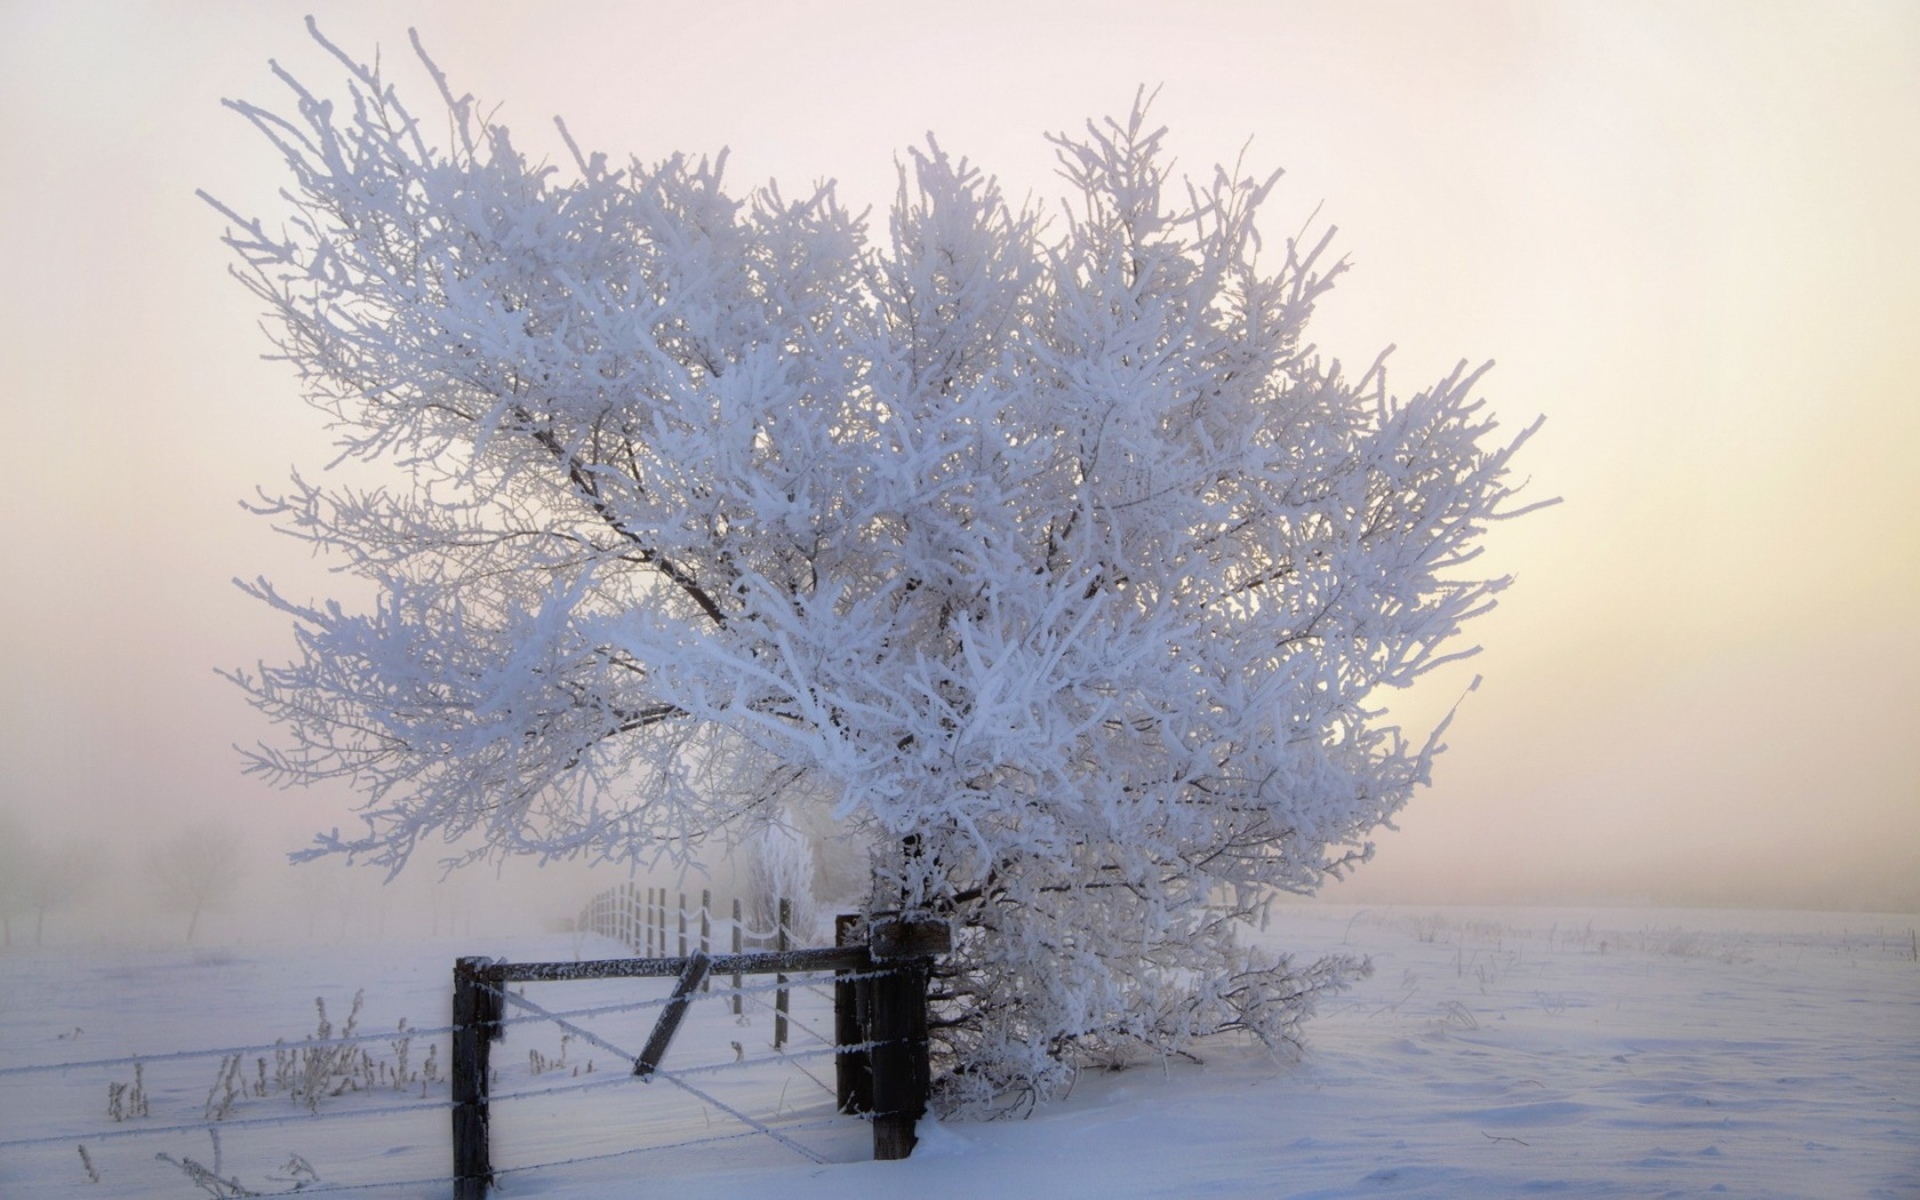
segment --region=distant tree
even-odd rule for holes
[[[233,831],[217,822],[209,821],[196,824],[149,848],[145,872],[158,906],[165,910],[187,915],[186,942],[193,943],[202,914],[222,908],[235,892],[244,874],[241,841]]]
[[[34,856],[25,825],[10,813],[0,810],[0,929],[4,929],[4,945],[12,947],[12,920],[33,910],[31,885],[29,875]]]
[[[350,75],[346,102],[325,101],[282,71],[295,99],[287,114],[236,102],[291,170],[292,219],[270,226],[224,208],[239,272],[347,458],[386,464],[392,487],[325,487],[300,477],[258,507],[378,591],[366,612],[247,589],[298,623],[299,660],[233,676],[287,735],[251,766],[284,783],[346,778],[365,792],[364,828],[317,846],[399,869],[427,838],[466,842],[470,853],[686,860],[754,830],[797,788],[824,789],[873,854],[870,911],[934,909],[962,927],[940,994],[941,1099],[950,1109],[1016,1106],[1062,1086],[1083,1053],[1176,1052],[1200,1035],[1243,1029],[1276,1046],[1359,964],[1332,958],[1302,969],[1236,945],[1235,928],[1276,891],[1307,893],[1369,857],[1367,838],[1427,780],[1440,733],[1409,739],[1382,717],[1380,695],[1463,653],[1454,638],[1509,582],[1472,571],[1487,522],[1515,513],[1507,472],[1519,438],[1498,437],[1465,365],[1408,400],[1389,395],[1381,361],[1351,379],[1305,340],[1307,318],[1346,264],[1327,259],[1331,232],[1262,246],[1255,219],[1277,181],[1228,171],[1177,182],[1144,108],[1055,141],[1071,198],[1049,225],[932,141],[910,155],[878,244],[826,185],[792,200],[770,185],[738,200],[722,188],[722,158],[614,165],[576,151],[571,175],[529,160],[433,67],[446,116],[416,117],[386,78],[320,39]],[[764,767],[750,785],[709,786],[727,763]]]
[[[51,913],[66,910],[98,887],[102,874],[102,856],[95,846],[84,841],[70,840],[39,855],[29,872],[28,882],[35,919],[34,939],[36,947],[42,944],[46,917]]]
[[[34,917],[34,945],[44,944],[46,916],[67,909],[97,885],[101,876],[101,855],[91,843],[70,839],[55,846],[46,846],[33,837],[19,818],[0,812],[0,926],[4,926],[5,945],[12,946],[12,919],[30,914]]]

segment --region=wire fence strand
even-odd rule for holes
[[[193,1049],[95,1059],[0,1067],[0,1077],[159,1063],[242,1054],[286,1052],[449,1036],[460,1027],[445,1025],[363,1033],[327,1038],[312,1038]],[[670,1002],[671,996],[554,1011],[550,1014],[503,1018],[495,1024],[507,1027],[544,1023],[555,1017],[584,1018],[661,1008]],[[747,999],[782,990],[807,990],[825,999],[818,987],[788,983],[766,982],[718,989],[693,995],[690,1000],[726,999],[736,994]],[[847,982],[875,978],[889,973],[879,970],[850,972],[843,977]],[[537,981],[549,986],[575,981]]]
[[[452,1107],[452,1101],[422,1101],[401,1105],[295,1113],[266,1117],[235,1118],[160,1126],[135,1126],[15,1139],[0,1142],[0,1150],[29,1146],[94,1141],[116,1140],[131,1137],[289,1125],[329,1120],[383,1116],[422,1111],[447,1110]]]
[[[137,1054],[109,1058],[0,1068],[0,1078],[5,1076],[141,1064],[146,1065],[197,1058],[225,1057],[229,1055],[337,1047],[377,1042],[392,1042],[414,1038],[426,1038],[449,1035],[455,1031],[454,1025],[416,1029],[412,1028],[372,1034],[358,1034],[324,1039],[310,1038],[294,1042],[282,1041],[234,1046],[176,1051],[153,1054]]]
[[[735,1131],[496,1169],[495,1176],[516,1175],[764,1136],[818,1165],[830,1161],[787,1135],[832,1127],[845,1119],[837,1116],[790,1124],[759,1120],[692,1083],[691,1077],[779,1065],[792,1067],[830,1094],[834,1091],[800,1063],[873,1049],[868,1043],[840,1047],[788,1011],[787,1021],[820,1044],[815,1048],[746,1056],[735,1042],[736,1061],[703,1063],[673,1070],[657,1069],[653,1074],[745,1127]],[[360,1107],[346,1106],[269,1116],[235,1117],[160,1125],[135,1125],[0,1140],[0,1150],[187,1134],[295,1126],[333,1120],[366,1119],[452,1110],[452,1099]],[[464,1026],[443,1025],[171,1051],[52,1063],[0,1067],[0,1077],[128,1067],[254,1054],[285,1053],[448,1037]],[[672,995],[563,1009],[547,1009],[503,984],[481,983],[525,1015],[503,1016],[490,1024],[500,1028],[548,1023],[630,1065],[636,1056],[577,1021],[664,1008],[674,1001]],[[721,987],[687,996],[687,1001],[743,999],[764,1012],[778,1012],[765,998],[766,993],[804,991],[820,999],[832,999],[822,985],[783,977],[765,982]],[[448,1185],[456,1181],[452,1174],[419,1178],[350,1183],[309,1180],[287,1190],[253,1192],[261,1198]],[[489,1100],[503,1102],[598,1090],[635,1082],[634,1076],[614,1070],[599,1078],[494,1093]],[[836,971],[837,981],[877,978],[889,973],[885,968],[858,972]],[[825,972],[792,972],[809,978]]]
[[[785,1136],[778,1131],[689,1083],[681,1077],[682,1073],[656,1067],[651,1077],[663,1078],[709,1105],[762,1133],[818,1164],[826,1161],[809,1149]],[[532,1002],[505,989],[483,984],[517,1007],[544,1015],[569,1033],[620,1057],[633,1061],[636,1056],[569,1021],[556,1017]],[[743,1061],[722,1066],[742,1067]]]

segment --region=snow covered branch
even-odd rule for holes
[[[737,199],[723,188],[725,156],[613,166],[574,147],[574,173],[532,163],[432,66],[452,144],[441,150],[383,75],[323,43],[349,71],[344,104],[322,99],[284,72],[289,111],[234,103],[288,163],[293,206],[284,237],[223,207],[239,277],[265,305],[276,345],[338,436],[341,457],[385,464],[394,483],[371,493],[295,480],[255,506],[374,587],[371,611],[291,603],[264,581],[242,586],[296,621],[297,660],[232,676],[288,735],[250,763],[282,783],[345,776],[368,796],[363,832],[320,844],[397,868],[431,835],[498,853],[691,858],[708,838],[745,836],[798,779],[836,795],[835,817],[874,848],[876,908],[942,908],[965,927],[943,1012],[956,1104],[1055,1087],[1078,1047],[1129,1042],[1169,1051],[1213,1030],[1244,1029],[1275,1045],[1348,966],[1254,962],[1232,944],[1233,915],[1275,891],[1307,892],[1368,856],[1367,838],[1427,779],[1438,744],[1383,723],[1376,698],[1463,654],[1456,637],[1508,584],[1470,570],[1487,524],[1516,511],[1508,465],[1533,428],[1505,438],[1475,394],[1485,370],[1462,367],[1408,400],[1388,395],[1380,363],[1352,381],[1305,340],[1307,318],[1346,264],[1328,259],[1332,230],[1264,256],[1257,222],[1279,179],[1219,169],[1203,183],[1172,181],[1143,97],[1126,117],[1053,138],[1071,197],[1054,223],[1008,206],[993,180],[931,139],[902,165],[898,197],[877,245],[827,186],[794,201],[770,184]]]

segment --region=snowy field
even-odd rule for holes
[[[739,1196],[1553,1196],[1920,1197],[1920,975],[1911,916],[1628,909],[1385,909],[1314,905],[1280,908],[1262,937],[1303,957],[1334,951],[1371,955],[1376,973],[1313,1020],[1301,1061],[1277,1063],[1239,1042],[1213,1045],[1201,1064],[1179,1061],[1082,1074],[1071,1097],[1026,1121],[924,1127],[920,1150],[906,1163],[869,1163],[866,1128],[831,1112],[831,1061],[809,1034],[830,1020],[824,990],[796,987],[794,1035],[784,1060],[771,1049],[770,991],[753,993],[736,1019],[722,984],[696,1008],[665,1062],[675,1078],[638,1083],[613,1058],[644,1043],[664,985],[653,981],[528,985],[525,999],[551,1011],[616,1008],[569,1019],[578,1035],[541,1019],[515,1023],[496,1050],[495,1158],[502,1197]],[[447,1195],[448,1150],[443,1073],[450,965],[459,952],[538,960],[611,955],[616,943],[563,935],[539,939],[159,952],[15,951],[0,961],[0,1197],[191,1197],[234,1194],[225,1183],[192,1180],[184,1163],[216,1167],[208,1114],[219,1114],[218,1176],[253,1192],[398,1197]],[[308,1103],[287,1094],[298,1070],[276,1065],[272,1043],[315,1038],[320,997],[332,1024],[327,1062],[353,1081]],[[395,1036],[339,1045],[355,991],[365,989],[355,1034],[392,1034],[403,1017],[419,1030],[401,1063]],[[120,1060],[43,1072],[21,1069],[137,1055],[146,1115],[138,1115],[134,1067]]]

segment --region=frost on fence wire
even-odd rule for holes
[[[816,1160],[815,1153],[661,1066],[687,1009],[700,998],[700,984],[714,971],[774,975],[774,1050],[781,1053],[792,1023],[827,1044],[821,1048],[834,1056],[832,1086],[796,1063],[796,1068],[832,1098],[832,1111],[869,1115],[874,1159],[907,1158],[916,1142],[916,1124],[926,1111],[929,1092],[928,983],[933,959],[951,950],[951,930],[945,920],[921,914],[898,914],[870,923],[849,915],[836,930],[838,946],[711,957],[701,950],[686,958],[637,958],[518,964],[474,956],[457,961],[454,972],[452,1080],[453,1162],[458,1200],[480,1200],[494,1178],[491,1144],[491,1049],[508,1006],[549,1015],[511,987],[515,983],[576,983],[588,980],[675,976],[674,989],[638,1056],[593,1031],[554,1016],[567,1035],[634,1063],[633,1074],[644,1079],[667,1078],[702,1103],[762,1130],[775,1140]],[[831,1041],[792,1016],[789,974],[833,970]],[[778,940],[784,944],[789,905],[778,904]],[[744,989],[732,988],[734,1011],[739,1011]],[[744,1060],[742,1043],[730,1042],[736,1061]]]
[[[49,1178],[100,1179],[110,1186],[179,1172],[214,1195],[269,1195],[378,1186],[452,1184],[447,1151],[446,1026],[360,1030],[352,1014],[336,1025],[322,1014],[322,1036],[0,1069],[0,1076],[90,1073],[101,1079],[97,1114],[48,1134],[0,1139],[0,1153],[45,1155]],[[768,1045],[777,981],[754,978],[736,996],[746,1011],[736,1022],[731,988],[707,995],[701,1036],[684,1037],[658,1075],[677,1101],[643,1105],[656,1119],[610,1123],[604,1152],[556,1156],[537,1152],[542,1141],[517,1140],[535,1151],[493,1170],[498,1177],[580,1162],[761,1138],[810,1160],[861,1155],[841,1144],[858,1125],[833,1112],[830,998],[826,990],[797,981],[787,984],[802,1001],[791,1017],[797,1043],[778,1055]],[[501,989],[514,1058],[499,1060],[492,1097],[503,1129],[541,1120],[516,1108],[516,1101],[580,1096],[572,1112],[588,1125],[621,1095],[663,1094],[632,1078],[630,1052],[668,1000],[657,995],[570,1006],[537,1003],[515,989]],[[402,1122],[422,1159],[405,1178],[357,1179],[326,1145],[340,1136],[323,1132],[341,1121]],[[824,1152],[795,1137],[842,1126]],[[225,1139],[224,1154],[212,1149],[209,1139]]]
[[[358,1026],[364,995],[356,994],[345,1021],[336,1028],[323,999],[316,998],[317,1027],[312,1038],[172,1051],[166,1053],[0,1068],[0,1077],[90,1074],[101,1081],[101,1090],[40,1088],[50,1097],[91,1095],[102,1098],[93,1125],[51,1133],[0,1140],[0,1151],[59,1153],[70,1167],[76,1150],[80,1172],[90,1182],[123,1183],[130,1177],[144,1181],[159,1169],[178,1171],[213,1196],[272,1194],[290,1184],[305,1188],[319,1182],[319,1173],[297,1152],[260,1165],[262,1179],[244,1186],[223,1163],[221,1134],[244,1131],[243,1137],[343,1117],[368,1119],[445,1113],[444,1047],[434,1040],[452,1033],[450,1027],[419,1028],[402,1019],[393,1029],[365,1033]],[[189,1148],[202,1134],[210,1139],[211,1149]],[[148,1144],[135,1150],[134,1139]]]
[[[463,958],[455,967],[452,1150],[457,1200],[481,1200],[497,1175],[492,1165],[491,1046],[507,1007],[550,1015],[511,984],[538,982],[577,984],[586,980],[674,975],[674,989],[639,1054],[565,1018],[552,1018],[567,1035],[633,1064],[633,1075],[647,1082],[665,1079],[697,1103],[704,1121],[715,1110],[817,1163],[828,1159],[718,1094],[662,1065],[686,1011],[701,999],[700,984],[713,969],[775,975],[775,1051],[823,1092],[825,1112],[850,1111],[848,1080],[858,1064],[875,1082],[861,1094],[871,1099],[858,1111],[870,1111],[874,1158],[900,1158],[911,1152],[915,1122],[926,1108],[925,968],[920,958],[876,965],[865,944],[710,958],[700,951],[687,958],[617,959],[565,963],[504,963],[482,958]],[[841,1045],[825,1042],[811,1055],[786,1055],[781,1048],[789,1024],[790,972],[835,970],[831,1028]],[[848,1045],[841,1035],[849,998],[869,995],[874,1043]],[[796,1060],[830,1055],[834,1057],[832,1086]],[[745,1065],[744,1045],[737,1039],[729,1043],[736,1065]],[[789,1079],[774,1106],[776,1122],[786,1103]],[[737,1008],[747,989],[732,989]],[[734,1028],[748,1024],[747,1017],[737,1017]]]

